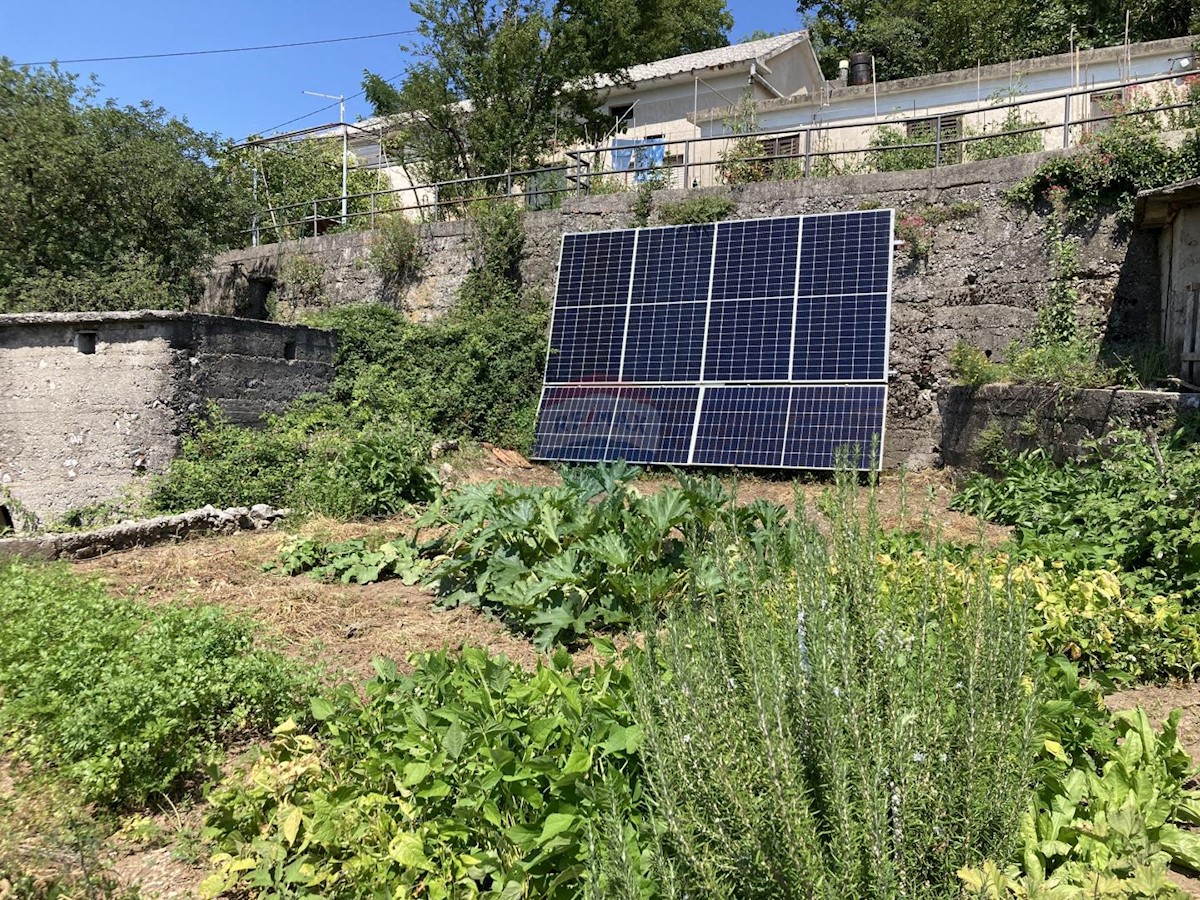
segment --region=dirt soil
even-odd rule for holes
[[[528,642],[506,631],[499,622],[471,609],[440,610],[430,592],[391,581],[365,586],[320,583],[305,577],[288,578],[262,571],[264,564],[274,561],[286,533],[280,530],[196,539],[123,552],[74,565],[78,571],[99,575],[114,589],[151,602],[213,603],[265,625],[265,640],[284,652],[323,668],[330,679],[357,681],[372,676],[371,660],[382,655],[402,663],[413,652],[471,645],[504,654],[524,666],[532,666],[541,654]],[[201,813],[195,808],[181,812],[171,809],[150,817],[148,828],[157,839],[136,841],[118,834],[105,847],[108,869],[122,886],[140,885],[143,897],[192,898],[204,873],[204,852],[194,844]],[[954,486],[947,473],[931,472],[882,476],[875,498],[882,526],[933,532],[950,541],[996,546],[1007,537],[1007,531],[948,509]],[[1200,755],[1200,690],[1189,687],[1145,688],[1114,696],[1113,708],[1140,703],[1160,718],[1175,706],[1184,707],[1183,737],[1194,757]],[[560,480],[552,469],[484,454],[482,459],[452,461],[454,482],[505,480],[531,485],[552,485]],[[791,506],[798,496],[810,510],[833,485],[831,480],[796,481],[743,475],[734,486],[741,502],[763,499]],[[347,524],[318,519],[298,526],[301,533],[333,541],[363,536],[385,538],[412,533],[412,520],[401,518],[368,524]],[[654,491],[673,481],[669,476],[653,474],[637,482],[640,490]],[[14,790],[4,760],[0,757],[0,794]],[[1200,882],[1181,877],[1180,885],[1200,899]],[[590,662],[590,650],[577,654],[578,663]]]
[[[414,652],[471,645],[502,654],[530,668],[541,655],[530,643],[506,630],[498,621],[470,608],[441,609],[427,590],[391,580],[364,586],[321,583],[306,577],[286,577],[263,571],[263,565],[274,561],[286,534],[277,531],[210,537],[131,550],[76,564],[77,570],[101,576],[115,591],[126,592],[152,603],[168,601],[215,604],[263,623],[285,652],[326,668],[332,677],[359,680],[372,675],[371,660],[384,655],[402,663]],[[1008,532],[948,509],[954,486],[944,473],[883,476],[876,496],[882,525],[937,532],[950,541],[998,544]],[[743,478],[734,485],[740,502],[763,499],[791,506],[797,492],[810,508],[832,483]],[[322,519],[299,526],[301,533],[335,541],[372,535],[382,538],[413,534],[412,520],[401,518],[369,524],[344,524]],[[530,485],[556,484],[559,478],[549,467],[509,468],[484,465],[460,473],[463,481],[507,480]],[[656,476],[639,481],[638,488],[651,493],[672,482],[670,478]],[[593,657],[587,649],[577,653],[577,661],[585,665]]]

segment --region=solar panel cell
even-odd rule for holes
[[[622,388],[617,403],[616,414],[607,453],[607,459],[622,459],[637,463],[684,464],[688,463],[699,387],[658,387]]]
[[[715,254],[712,299],[717,300],[794,296],[800,225],[799,217],[723,222],[718,227]]]
[[[671,228],[646,229],[639,236],[631,294],[632,302],[700,301],[707,300],[712,263],[714,224]]]
[[[700,380],[701,360],[705,328],[706,304],[702,302],[687,303],[633,304],[630,309],[621,380],[628,382],[696,382]]]
[[[627,310],[627,306],[585,306],[559,309],[555,311],[551,332],[550,348],[545,379],[547,383],[614,381],[619,379]]]
[[[786,448],[782,458],[782,466],[790,468],[835,468],[842,465],[863,469],[879,464],[882,447],[887,388],[883,385],[805,386],[794,386],[790,402]]]
[[[752,300],[734,300],[711,303],[704,377],[706,381],[788,381],[792,332],[793,298],[787,297]]]
[[[789,397],[792,389],[786,386],[732,386],[726,387],[706,388],[702,399],[697,429],[693,463],[713,465],[779,467],[783,456]]]
[[[635,231],[623,231],[564,235],[555,308],[623,303],[627,301],[632,269]]]

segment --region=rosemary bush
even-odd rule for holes
[[[958,897],[957,870],[990,857],[1008,859],[1026,801],[1035,706],[1025,600],[1004,576],[949,580],[940,565],[927,566],[917,580],[892,581],[881,562],[888,547],[872,509],[861,517],[853,508],[854,488],[847,482],[830,499],[831,536],[827,538],[803,512],[747,539],[730,530],[695,567],[695,604],[672,604],[664,627],[650,633],[634,687],[636,718],[645,729],[644,776],[658,835],[654,877],[666,897]],[[608,859],[604,892],[632,896],[647,875],[633,867],[624,873]]]

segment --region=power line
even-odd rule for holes
[[[19,66],[30,66],[49,65],[53,63],[66,64],[144,60],[259,51],[320,45],[373,39],[419,33],[414,29],[400,31],[290,43],[233,48],[106,57],[40,61],[16,64]]]

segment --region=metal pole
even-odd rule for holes
[[[1064,149],[1068,148],[1070,144],[1071,101],[1071,96],[1069,95],[1064,98],[1064,112],[1063,135],[1063,141],[1062,145]]]
[[[347,195],[348,139],[348,128],[345,121],[344,96],[339,96],[339,115],[343,137],[342,160],[342,182],[341,221],[343,225],[347,223],[348,201]]]
[[[810,177],[811,169],[811,145],[812,131],[811,126],[805,132],[804,152],[803,173],[804,178]]]

